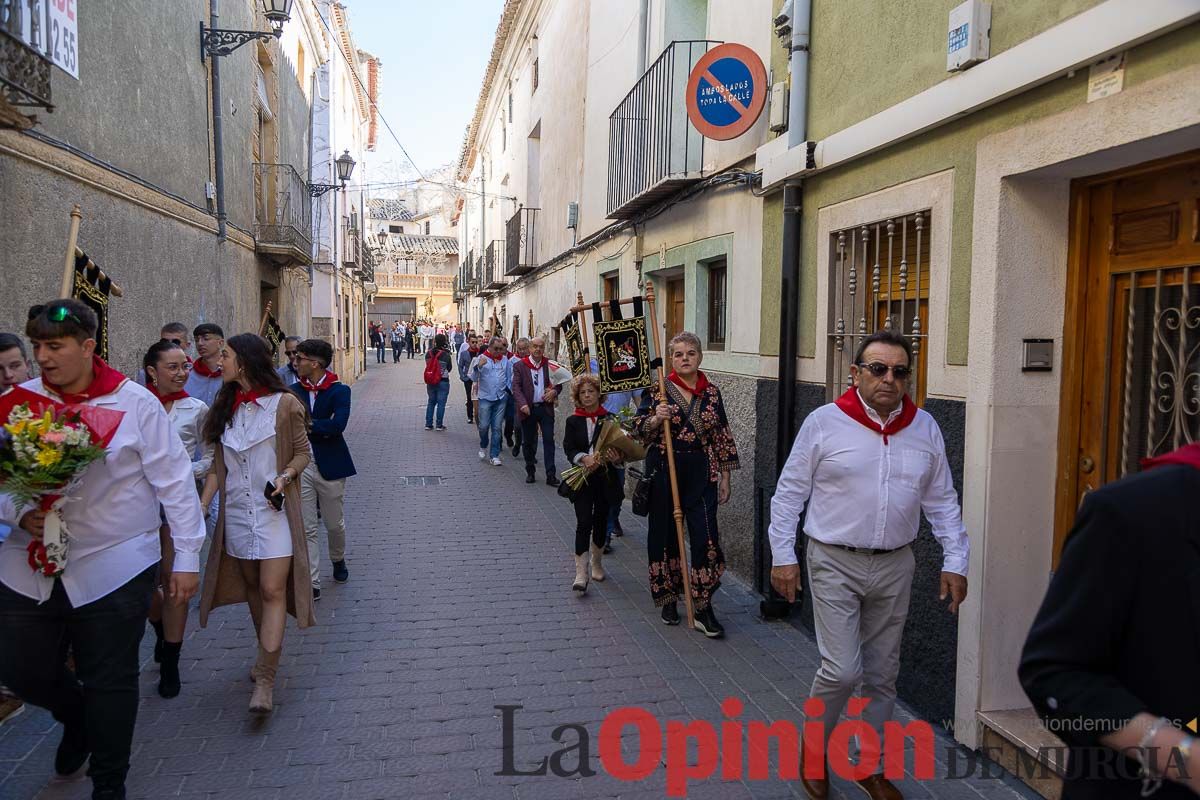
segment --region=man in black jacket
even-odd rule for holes
[[[1155,798],[1187,798],[1200,794],[1200,743],[1193,736],[1200,707],[1200,502],[1200,446],[1199,442],[1143,463],[1146,471],[1097,489],[1086,497],[1025,646],[1019,669],[1020,682],[1047,726],[1071,747],[1062,800],[1118,800],[1142,797],[1164,778]]]
[[[311,412],[312,422],[309,437],[314,457],[300,478],[303,519],[308,548],[314,601],[321,597],[318,543],[318,501],[328,540],[329,555],[333,563],[333,577],[336,582],[345,583],[349,576],[345,561],[345,529],[343,507],[346,478],[355,475],[356,471],[343,435],[349,419],[351,406],[351,390],[328,368],[333,356],[332,346],[320,339],[307,339],[298,344],[295,365],[302,379],[290,387]]]

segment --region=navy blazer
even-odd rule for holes
[[[349,419],[351,407],[351,389],[341,382],[336,382],[330,388],[318,393],[311,411],[312,422],[309,437],[314,458],[320,475],[326,480],[337,480],[356,475],[356,470],[343,435]],[[308,408],[310,394],[298,381],[289,387]]]

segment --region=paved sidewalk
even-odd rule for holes
[[[605,563],[610,577],[579,599],[571,593],[573,509],[543,483],[525,486],[522,467],[508,455],[501,469],[479,462],[476,433],[465,421],[461,383],[454,381],[447,411],[448,433],[423,431],[424,390],[419,361],[374,366],[354,390],[354,409],[348,436],[360,474],[349,482],[346,505],[350,583],[333,584],[327,559],[322,565],[324,592],[314,629],[287,632],[273,716],[257,721],[246,714],[255,641],[247,612],[239,606],[217,610],[204,631],[193,620],[183,652],[183,694],[167,702],[156,695],[157,672],[144,641],[146,664],[129,788],[131,799],[172,797],[270,800],[406,798],[488,799],[655,798],[666,796],[663,768],[635,784],[612,779],[599,764],[599,729],[604,715],[621,706],[640,706],[660,719],[725,721],[718,703],[731,696],[746,703],[740,720],[801,720],[798,704],[805,698],[818,659],[814,642],[790,625],[757,620],[757,596],[730,576],[714,604],[728,632],[725,641],[710,641],[693,631],[661,625],[646,587],[644,521],[625,512],[626,536]],[[88,797],[88,783],[48,783],[58,732],[45,712],[30,710],[0,729],[0,798],[70,800]],[[496,705],[521,705],[514,718],[515,767],[523,771],[577,739],[569,729],[558,744],[551,735],[559,725],[580,724],[590,733],[592,778],[497,776],[503,765],[502,720]],[[1034,798],[1008,779],[975,777],[901,784],[908,798]],[[688,787],[691,798],[803,798],[798,783],[720,780],[719,774]],[[834,797],[862,797],[856,787],[836,779]],[[939,741],[939,775],[951,740]],[[577,750],[562,760],[569,770],[579,761]],[[625,759],[633,762],[632,737],[625,739]]]

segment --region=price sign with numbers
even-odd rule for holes
[[[57,66],[75,78],[79,79],[78,62],[78,15],[77,0],[46,0],[48,6],[46,38],[45,43],[47,57]]]

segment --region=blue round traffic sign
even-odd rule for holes
[[[720,140],[732,139],[744,133],[757,121],[765,104],[767,90],[765,70],[757,54],[748,47],[738,44],[723,44],[712,49],[701,58],[690,73],[686,95],[688,116],[692,123],[701,134],[709,138]]]

